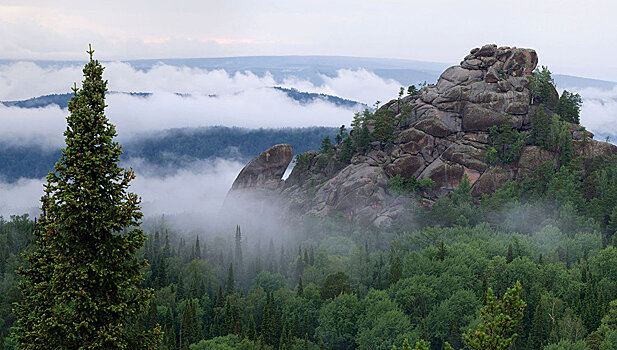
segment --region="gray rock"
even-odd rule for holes
[[[493,44],[488,44],[483,46],[475,53],[476,58],[477,57],[487,57],[491,56],[491,57],[495,55],[497,49],[497,45]]]
[[[391,177],[398,175],[400,175],[405,178],[417,177],[421,171],[425,168],[424,160],[421,156],[409,155],[403,155],[398,158],[392,163],[387,166],[386,169],[387,174]]]
[[[443,137],[447,136],[456,131],[457,130],[451,130],[446,124],[439,120],[434,118],[429,119],[425,119],[420,121],[414,125],[414,129],[415,128],[435,137]]]
[[[484,194],[492,193],[499,188],[508,181],[513,178],[512,172],[508,169],[503,168],[499,167],[493,167],[483,173],[477,181],[473,184],[471,191],[471,196],[478,197]]]
[[[278,184],[289,164],[293,158],[293,146],[286,144],[280,144],[274,146],[263,152],[248,163],[241,171],[232,185],[230,192],[246,189],[251,189],[266,186],[273,183]]]
[[[482,65],[482,61],[474,58],[475,59],[472,59],[466,60],[461,63],[461,67],[463,68],[472,70],[476,70],[480,69],[481,65]]]
[[[435,188],[439,196],[440,195],[447,194],[455,189],[461,182],[463,175],[463,166],[456,164],[449,164],[444,162],[440,159],[436,159],[433,163],[426,167],[418,177],[418,179],[431,178],[435,183]]]

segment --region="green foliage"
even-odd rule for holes
[[[555,113],[559,115],[563,121],[564,121],[576,124],[580,124],[580,109],[583,101],[580,95],[576,93],[571,93],[566,90],[564,90],[555,108]]]
[[[496,164],[499,159],[499,157],[498,152],[496,148],[492,146],[489,146],[486,152],[485,157],[485,161],[489,164]]]
[[[349,291],[350,288],[348,283],[349,277],[343,272],[336,272],[338,273],[331,274],[327,276],[322,286],[321,291],[321,297],[324,299],[329,299],[334,298]]]
[[[543,350],[587,350],[589,349],[587,345],[584,341],[579,341],[574,343],[566,340],[564,341],[560,341],[560,342],[556,344],[552,344],[544,347]]]
[[[326,136],[322,141],[321,146],[319,150],[322,153],[329,154],[332,152],[333,146],[332,142],[329,136]]]
[[[305,170],[309,168],[311,164],[311,156],[306,153],[296,154],[296,164],[295,166],[302,170]]]
[[[523,311],[526,305],[520,296],[522,289],[521,284],[517,282],[513,288],[509,288],[501,300],[497,301],[497,298],[493,295],[493,291],[489,288],[486,296],[487,300],[486,304],[481,310],[480,315],[483,321],[474,332],[471,330],[462,336],[467,346],[472,349],[482,350],[501,349],[505,350],[511,347],[518,335],[514,331],[523,317]]]
[[[339,160],[345,163],[349,163],[351,160],[356,150],[353,140],[349,137],[347,137],[342,141],[340,154],[339,155]]]
[[[255,349],[255,344],[251,341],[247,339],[242,339],[236,335],[231,334],[221,337],[216,337],[212,339],[208,340],[202,340],[197,343],[190,345],[189,349],[192,350],[251,350]]]
[[[378,349],[389,350],[395,344],[399,344],[404,343],[406,339],[418,339],[412,330],[412,326],[407,316],[400,309],[395,302],[391,300],[387,292],[381,291],[371,290],[364,298],[361,303],[363,311],[358,321],[358,333],[356,339],[359,349]]]
[[[354,344],[358,326],[357,321],[360,310],[360,304],[356,295],[350,294],[342,294],[328,302],[320,309],[318,322],[319,324],[315,331],[316,337],[321,341],[328,345],[328,349],[344,349],[348,348],[348,344]]]
[[[532,104],[538,103],[543,104],[549,103],[552,99],[554,87],[554,81],[551,75],[552,74],[547,67],[543,66],[540,68],[542,69],[536,68],[533,73],[529,78],[529,88],[532,99]]]
[[[569,124],[565,122],[555,113],[551,119],[544,110],[543,105],[540,105],[532,118],[532,129],[530,135],[531,144],[537,145],[549,151],[556,152],[560,157],[560,164],[566,164],[573,158],[572,139],[572,134],[569,129]]]
[[[500,159],[503,163],[508,164],[517,161],[520,157],[520,153],[525,144],[525,134],[517,131],[511,124],[511,116],[503,120],[501,126],[492,126],[489,130],[489,139],[490,147],[488,153],[487,151],[486,160],[491,164],[496,162],[496,159]]]
[[[379,141],[383,143],[391,143],[393,140],[393,136],[394,132],[397,128],[396,122],[395,118],[396,112],[389,110],[379,110],[374,113],[373,117],[375,121],[375,128],[372,134],[372,140]]]
[[[341,142],[349,136],[349,135],[346,130],[345,125],[342,125],[339,129],[339,133],[335,136],[335,140],[336,144],[341,144]]]
[[[405,178],[398,174],[389,179],[388,188],[389,192],[393,194],[410,194],[414,193],[418,191],[425,191],[429,193],[431,192],[433,188],[435,183],[432,179],[428,178],[423,179],[419,181],[414,177],[409,178]]]
[[[116,135],[115,127],[110,124],[104,113],[107,82],[102,79],[103,67],[93,57],[90,49],[90,60],[83,69],[84,79],[81,89],[74,88],[74,95],[68,105],[66,144],[61,158],[48,176],[42,201],[42,213],[35,231],[37,241],[35,249],[28,256],[29,265],[21,270],[23,280],[20,286],[23,298],[15,309],[18,319],[14,337],[23,349],[72,348],[153,348],[159,338],[159,329],[140,330],[130,323],[147,305],[152,292],[138,287],[142,279],[140,271],[147,263],[136,259],[136,251],[145,244],[146,236],[139,228],[142,215],[139,209],[140,198],[135,194],[127,192],[130,182],[135,176],[133,172],[119,167],[120,145],[113,140]]]
[[[412,85],[407,88],[407,94],[411,96],[414,96],[418,94],[419,92],[419,90],[414,86],[416,85]]]

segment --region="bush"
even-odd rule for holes
[[[435,183],[432,179],[428,178],[423,179],[419,181],[415,177],[407,178],[402,177],[400,174],[398,174],[389,180],[389,192],[393,194],[410,194],[422,190],[422,191],[431,192],[433,188]]]

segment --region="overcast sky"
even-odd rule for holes
[[[351,0],[211,1],[205,0],[149,1],[113,0],[97,1],[53,0],[0,0],[0,58],[82,60],[88,43],[93,43],[100,59],[172,58],[271,55],[334,55],[395,58],[458,63],[470,48],[486,43],[533,48],[539,52],[541,64],[547,65],[555,72],[617,81],[617,46],[616,1],[526,0],[509,1],[483,0]]]

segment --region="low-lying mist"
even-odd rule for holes
[[[129,190],[136,193],[142,198],[142,210],[146,217],[154,217],[165,215],[179,228],[189,230],[204,229],[210,226],[219,214],[224,199],[236,176],[245,164],[239,162],[222,159],[195,161],[186,164],[180,169],[173,170],[157,168],[138,159],[130,159],[121,165],[125,167],[132,166],[136,173],[136,177]],[[39,200],[43,193],[44,179],[22,179],[12,184],[0,183],[0,216],[7,217],[13,215],[27,213],[33,216],[39,216]]]

